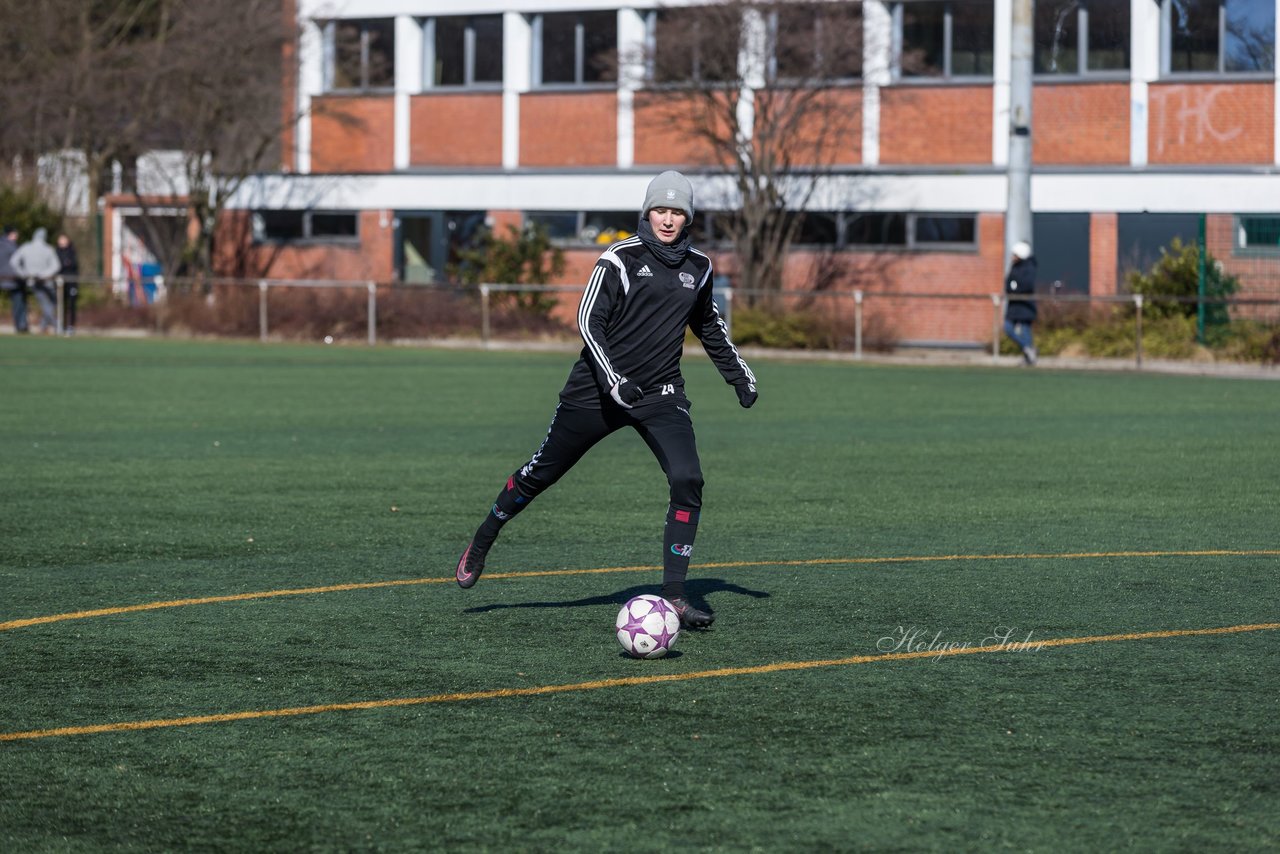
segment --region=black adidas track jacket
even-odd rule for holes
[[[730,340],[712,298],[712,263],[708,256],[691,247],[678,267],[668,267],[644,245],[637,235],[612,245],[598,259],[578,309],[578,324],[585,345],[559,397],[567,404],[599,409],[613,386],[624,377],[644,390],[647,397],[678,392],[683,397],[684,381],[679,369],[686,327],[692,330],[728,384],[755,383],[755,377]]]

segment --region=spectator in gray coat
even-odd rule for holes
[[[20,280],[26,279],[31,282],[41,309],[41,332],[47,334],[53,332],[56,327],[55,319],[56,301],[52,282],[62,268],[55,249],[46,241],[47,229],[37,227],[31,241],[21,245],[11,258],[12,267]]]

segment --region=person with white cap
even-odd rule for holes
[[[633,428],[653,452],[668,479],[670,498],[664,526],[662,596],[673,604],[685,628],[705,628],[715,616],[690,602],[685,583],[701,509],[703,478],[680,364],[686,329],[692,330],[745,409],[757,402],[756,378],[734,346],[712,299],[712,259],[691,246],[689,226],[694,214],[692,185],[682,173],[667,170],[648,183],[636,235],[611,245],[598,259],[578,308],[578,322],[584,346],[562,390],[548,433],[536,453],[508,479],[487,516],[459,558],[454,579],[464,589],[474,586],[485,566],[487,555],[502,527],[563,476],[591,447],[620,428]]]
[[[1020,348],[1025,365],[1035,365],[1039,354],[1033,344],[1032,326],[1037,317],[1037,307],[1034,298],[1037,263],[1030,245],[1024,241],[1019,241],[1011,247],[1012,261],[1005,279],[1006,306],[1004,326],[1005,332]]]

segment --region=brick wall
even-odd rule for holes
[[[844,88],[824,91],[797,99],[792,93],[784,93],[778,98],[777,119],[773,119],[769,105],[760,102],[768,93],[757,101],[757,123],[765,133],[771,125],[782,128],[791,147],[792,162],[799,165],[856,165],[862,162],[862,92],[860,88]]]
[[[461,92],[421,95],[410,98],[410,163],[416,166],[501,166],[503,139],[503,97],[501,93],[469,93]]]
[[[1152,83],[1149,88],[1148,161],[1153,164],[1272,164],[1274,160],[1274,82],[1259,81],[1231,83]]]
[[[1114,213],[1092,213],[1090,220],[1090,295],[1105,296],[1116,295],[1117,288],[1118,215]]]
[[[1280,299],[1280,256],[1272,254],[1264,255],[1257,253],[1236,254],[1235,216],[1230,214],[1211,214],[1206,217],[1206,241],[1209,257],[1221,264],[1224,272],[1237,278],[1240,283],[1235,297],[1273,300]],[[1233,318],[1248,318],[1271,323],[1280,322],[1280,306],[1272,304],[1235,307],[1231,312]]]
[[[1037,85],[1033,90],[1032,117],[1032,159],[1035,164],[1128,164],[1130,160],[1129,84],[1125,82],[1106,83]]]
[[[386,282],[394,279],[394,231],[391,212],[365,211],[359,213],[359,242],[351,244],[320,244],[252,245],[250,241],[249,211],[228,211],[219,226],[219,257],[216,267],[220,274],[246,278],[319,279]],[[236,249],[242,249],[242,257],[236,258]]]
[[[989,295],[1001,292],[1003,279],[1003,216],[998,214],[980,214],[978,223],[979,243],[976,252],[861,252],[817,253],[798,250],[788,259],[784,273],[785,289],[812,290],[816,284],[848,293],[857,287],[867,292],[864,317],[869,341],[875,335],[910,341],[942,341],[982,345],[991,341],[994,309]],[[793,306],[823,315],[843,336],[852,336],[854,303],[852,298],[818,294],[813,297],[792,299]],[[566,249],[566,270],[556,283],[584,285],[601,251],[597,248]],[[579,294],[562,294],[555,315],[568,323],[574,320]],[[732,275],[735,261],[729,252],[710,250],[717,273]]]
[[[848,165],[861,164],[862,89],[846,88],[816,93],[813,97],[784,91],[758,93],[756,107],[757,127],[760,134],[776,133],[796,164]],[[634,104],[634,158],[637,165],[665,166],[669,165],[694,166],[714,164],[727,159],[716,154],[724,149],[713,141],[732,141],[730,120],[734,109],[729,98],[718,93],[709,98],[670,92],[638,92]]]
[[[884,164],[990,164],[992,160],[992,87],[988,86],[907,86],[889,87],[881,90],[880,143],[880,161]]]
[[[634,160],[637,165],[665,166],[679,164],[694,166],[715,164],[718,159],[715,148],[707,139],[725,139],[730,132],[725,116],[731,108],[727,97],[718,97],[713,101],[680,93],[643,91],[636,93],[633,104],[634,122]]]
[[[521,95],[520,103],[520,162],[522,166],[548,167],[614,166],[617,162],[617,99],[615,91],[578,93],[540,92]]]
[[[391,96],[327,96],[312,99],[312,171],[319,173],[362,173],[391,171],[394,163],[394,102]]]

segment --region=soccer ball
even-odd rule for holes
[[[666,600],[657,595],[643,594],[629,600],[618,613],[615,623],[616,637],[627,654],[635,658],[653,659],[665,656],[674,644],[679,634],[680,624],[676,609]]]

